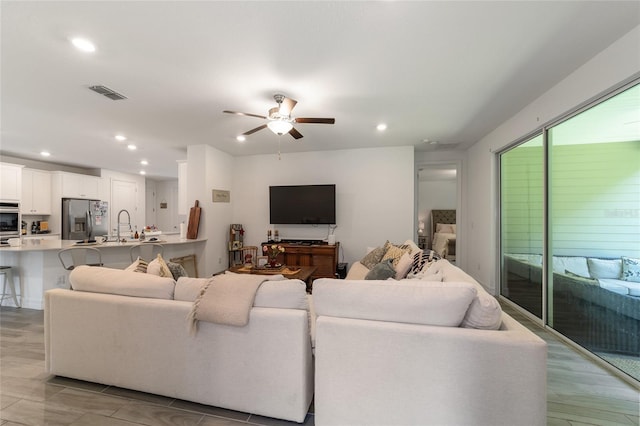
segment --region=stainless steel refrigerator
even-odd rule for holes
[[[94,200],[62,198],[62,239],[69,240],[85,240],[94,239],[96,236],[107,235],[109,226],[108,219],[108,203],[104,201]]]

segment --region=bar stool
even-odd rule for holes
[[[0,306],[7,296],[11,296],[12,297],[16,307],[21,307],[21,304],[18,299],[17,294],[12,268],[11,266],[0,266],[0,273],[3,277],[3,291],[2,295],[0,299]],[[10,293],[7,293],[7,283],[9,286]]]

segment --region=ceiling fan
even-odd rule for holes
[[[335,124],[335,118],[312,118],[292,117],[291,112],[297,103],[295,100],[288,98],[281,94],[277,94],[273,97],[279,106],[269,109],[268,116],[225,110],[224,113],[261,118],[269,121],[267,123],[252,129],[242,134],[243,136],[247,136],[268,127],[274,133],[280,135],[288,133],[295,139],[299,139],[304,136],[293,127],[293,123],[304,123]]]

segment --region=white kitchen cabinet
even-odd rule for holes
[[[9,163],[0,163],[0,200],[5,201],[20,201],[22,194],[22,170],[23,166]]]
[[[99,199],[100,191],[100,178],[93,176],[71,173],[61,172],[61,188],[62,198],[72,198],[95,199]]]
[[[22,169],[22,194],[21,211],[22,215],[51,215],[51,173],[47,171],[28,169]]]

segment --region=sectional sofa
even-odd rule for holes
[[[431,280],[361,280],[368,269],[358,262],[350,269],[347,280],[321,279],[314,281],[313,306],[317,317],[315,335],[315,424],[319,426],[346,425],[546,425],[546,343],[501,310],[496,300],[474,279],[446,260],[439,260],[429,267]]]
[[[314,377],[305,282],[297,280],[265,282],[257,292],[248,324],[243,328],[200,321],[196,335],[190,334],[187,319],[194,301],[206,279],[181,278],[177,281],[148,274],[104,268],[81,266],[73,270],[69,280],[75,290],[57,289],[45,293],[45,343],[46,369],[52,374],[131,389],[204,404],[298,422],[305,420],[313,395]]]
[[[552,258],[553,282],[553,323],[555,329],[593,352],[615,353],[640,357],[640,283],[624,279],[623,272],[623,259],[571,256],[556,256]],[[531,305],[526,307],[533,312],[537,309],[541,309],[542,291],[542,256],[537,254],[510,254],[505,257],[505,269],[507,273],[509,288],[507,296],[518,302],[522,301]]]
[[[525,418],[528,425],[541,425],[546,423],[546,345],[542,340],[501,311],[499,304],[475,280],[444,259],[432,265],[434,274],[430,279],[396,281],[317,279],[313,295],[307,295],[302,280],[265,281],[256,293],[248,324],[242,327],[200,322],[196,335],[190,333],[187,318],[207,279],[163,278],[148,274],[97,267],[78,267],[69,275],[73,290],[57,289],[45,293],[45,339],[46,369],[52,374],[116,386],[302,423],[315,393],[315,425],[513,425]]]

